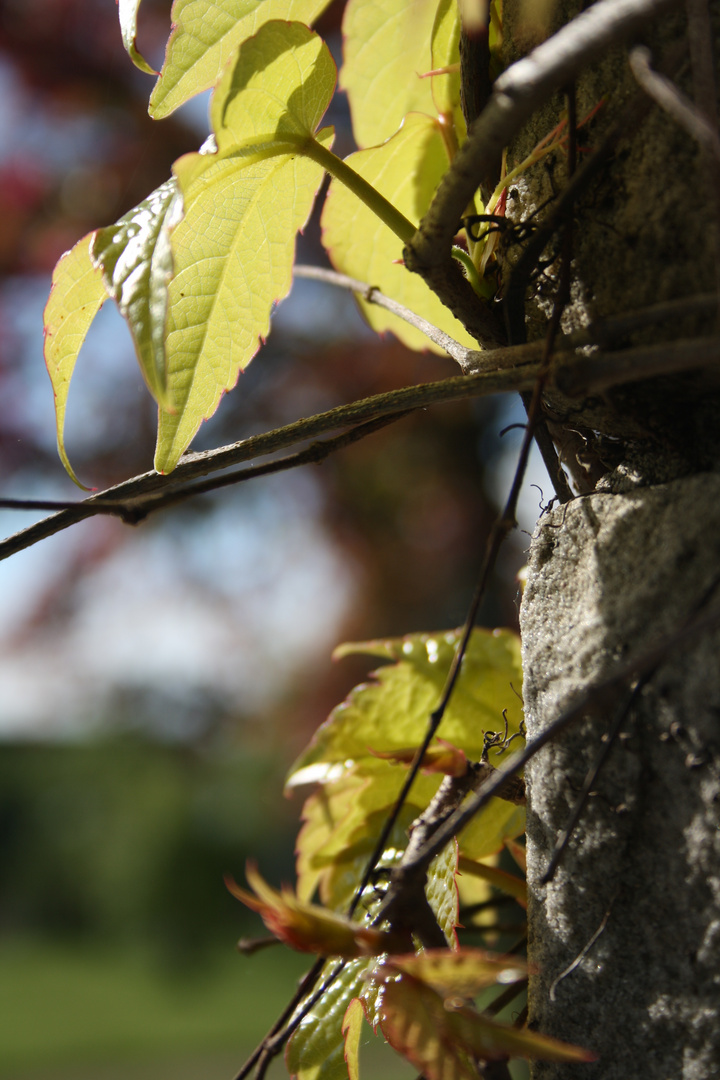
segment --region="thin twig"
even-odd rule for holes
[[[634,687],[624,704],[618,710],[611,729],[606,734],[596,759],[586,775],[584,782],[565,826],[556,842],[548,867],[540,879],[540,884],[548,884],[553,878],[584,808],[588,797],[617,739],[621,728],[638,697],[641,690],[651,676],[651,671]]]
[[[477,179],[492,163],[499,162],[502,152],[530,117],[553,93],[572,82],[590,64],[674,3],[677,0],[598,0],[536,49],[506,70],[495,82],[490,102],[476,122],[441,183],[431,205],[416,234],[406,247],[405,264],[420,273],[447,263],[457,226],[477,187]]]
[[[293,273],[296,277],[324,282],[346,289],[358,294],[365,302],[378,306],[392,313],[422,333],[458,362],[465,371],[471,364],[476,371],[479,364],[487,368],[489,353],[471,349],[461,344],[444,332],[396,301],[386,296],[375,287],[348,276],[326,268],[299,264],[294,266]]]
[[[662,638],[639,656],[619,666],[610,676],[590,687],[575,704],[559,715],[543,732],[527,743],[525,748],[512,756],[477,794],[470,796],[466,802],[435,834],[416,858],[413,864],[403,869],[410,874],[427,867],[432,860],[472,819],[499,791],[503,782],[501,778],[522,769],[540,750],[580,718],[590,714],[603,715],[614,707],[618,693],[630,679],[640,677],[660,664],[702,632],[713,629],[720,624],[720,606],[713,611],[692,620],[673,633]]]
[[[555,1002],[556,991],[557,987],[561,981],[575,970],[587,955],[604,930],[606,926],[610,916],[615,897],[613,897],[598,927],[581,951],[569,965],[558,975],[549,988],[549,1000]]]
[[[325,964],[325,958],[318,958],[302,980],[295,993],[268,1034],[251,1055],[236,1075],[235,1080],[244,1080],[255,1066],[262,1054],[267,1040],[275,1036],[292,1016],[299,1004],[315,984]]]
[[[153,472],[142,474],[79,502],[60,501],[63,508],[53,515],[0,541],[0,561],[96,514],[107,514],[132,523],[165,506],[183,499],[183,485],[189,481],[345,426],[442,403],[515,391],[531,390],[539,371],[538,354],[544,343],[538,341],[529,345],[497,351],[498,368],[375,395],[209,452],[187,455],[169,477]],[[579,357],[570,350],[555,355],[553,378],[563,393],[583,395],[661,374],[690,370],[715,363],[720,353],[720,338],[701,338]],[[57,505],[55,500],[4,499],[4,508],[23,510]],[[659,304],[657,314],[648,308],[647,319],[656,322],[671,317],[670,311],[682,312],[682,301],[676,306]],[[688,298],[688,310],[712,309],[714,298]],[[242,470],[232,482],[239,482],[261,473]],[[225,484],[220,476],[202,488],[207,492]],[[641,324],[644,316],[640,313],[626,317]],[[583,331],[576,340],[585,341],[590,331]]]
[[[716,129],[708,119],[678,87],[667,77],[653,70],[650,64],[650,51],[641,45],[631,51],[629,58],[630,67],[636,80],[643,90],[695,140],[720,162],[720,138]]]
[[[477,585],[439,702],[430,715],[424,738],[416,753],[401,791],[387,820],[365,870],[361,884],[354,896],[350,913],[355,909],[381,855],[419,771],[426,752],[440,725],[453,694],[482,600],[502,543],[516,525],[517,505],[534,436],[534,429],[541,410],[542,395],[549,373],[553,351],[562,313],[569,297],[571,252],[568,227],[560,282],[548,329],[543,358],[537,373],[527,411],[528,419],[510,492],[502,514],[494,522],[488,538]],[[401,892],[391,890],[382,906],[379,918],[388,918],[388,912],[405,910]],[[414,893],[410,901],[415,906],[423,902],[420,875],[413,875]],[[405,866],[412,864],[414,848],[410,845],[396,873],[403,875]],[[428,831],[428,841],[443,826],[440,819]],[[483,781],[482,790],[488,785]]]

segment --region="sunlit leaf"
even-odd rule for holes
[[[377,962],[375,958],[354,960],[347,963],[339,979],[320,999],[303,1019],[288,1047],[286,1058],[289,1070],[301,1080],[346,1080],[348,1074],[344,1059],[344,1044],[342,1024],[346,1009],[353,998],[360,998],[369,1023],[376,1030],[381,1018],[380,1004],[383,986],[369,978]],[[457,894],[454,880],[456,860],[455,844],[450,844],[433,861],[429,869],[426,896],[449,942],[453,940],[457,908]],[[336,881],[336,895],[345,907],[358,885],[367,862],[367,854],[362,854],[345,864],[343,889],[340,881]],[[358,909],[366,923],[372,921],[383,898],[382,875],[379,875],[378,886],[369,885],[364,892]],[[407,832],[397,824],[390,838],[390,845],[379,862],[379,868],[388,868],[398,863],[407,840]],[[327,962],[326,972],[332,969],[332,962]]]
[[[460,322],[452,316],[419,275],[407,271],[399,262],[402,258],[402,241],[341,183],[332,180],[322,214],[323,242],[337,270],[362,281],[366,281],[469,347],[478,347]],[[439,122],[423,115],[411,113],[395,136],[381,146],[350,155],[347,162],[412,222],[417,224],[428,209],[433,195],[450,162]],[[378,332],[390,330],[410,348],[442,351],[418,330],[383,309],[359,300],[365,320]]]
[[[468,764],[467,757],[464,752],[445,740],[439,739],[427,749],[423,757],[420,769],[426,773],[437,773],[457,777],[467,774]],[[411,765],[415,758],[418,748],[409,747],[388,751],[375,751],[371,749],[373,756],[399,764]]]
[[[165,330],[167,314],[167,288],[173,269],[169,235],[182,216],[182,201],[175,179],[170,179],[113,225],[96,231],[91,247],[92,260],[102,269],[107,291],[115,300],[121,313],[128,321],[141,370],[149,388],[156,400],[166,408],[173,407],[167,389],[165,345]]]
[[[341,1029],[344,1037],[344,1057],[347,1068],[348,1080],[359,1080],[359,1050],[360,1038],[364,1017],[363,1005],[359,998],[354,998],[350,1002],[345,1013]]]
[[[414,111],[435,115],[430,80],[419,77],[431,70],[431,36],[438,0],[350,0],[345,10],[343,25],[345,62],[340,74],[340,86],[348,94],[355,140],[358,146],[365,148],[383,142],[396,132],[407,113]]]
[[[289,889],[278,892],[266,883],[253,865],[249,864],[245,874],[254,892],[249,892],[236,884],[232,878],[226,878],[226,884],[230,892],[244,904],[259,913],[269,930],[283,942],[298,951],[316,953],[320,955],[353,958],[376,955],[394,949],[393,935],[368,926],[361,925],[319,906],[305,903],[297,899]]]
[[[303,1019],[287,1045],[285,1057],[289,1074],[299,1080],[348,1080],[348,1066],[345,1060],[345,1040],[342,1029],[349,1003],[365,994],[371,994],[374,1000],[377,994],[377,987],[366,980],[365,975],[374,967],[376,960],[354,960],[346,964],[339,977],[325,991]],[[335,962],[328,961],[318,983],[335,967]]]
[[[290,781],[298,770],[316,762],[356,762],[369,756],[369,747],[382,752],[419,744],[425,733],[429,714],[437,704],[460,636],[458,630],[431,634],[414,634],[398,639],[342,645],[335,652],[336,658],[356,653],[382,657],[396,662],[375,671],[368,682],[356,687],[317,732],[309,746],[291,769]],[[454,692],[440,727],[439,735],[464,751],[469,759],[477,761],[482,757],[484,732],[504,730],[503,709],[507,710],[509,735],[517,733],[522,719],[520,639],[511,630],[486,630],[478,628],[473,631]],[[497,765],[502,759],[497,750],[490,750],[490,763]]]
[[[515,898],[522,907],[527,907],[527,884],[522,879],[499,868],[485,864],[466,858],[461,858],[459,868],[461,874],[474,876],[486,881],[499,890]]]
[[[457,946],[457,933],[459,902],[457,883],[458,845],[453,839],[433,860],[428,868],[425,892],[438,924],[450,946]]]
[[[171,15],[173,26],[161,72],[150,99],[150,114],[158,119],[166,116],[188,99],[215,85],[239,44],[256,33],[265,22],[274,19],[311,23],[328,6],[329,0],[215,0],[211,5],[205,0],[175,0]]]
[[[402,955],[389,958],[376,968],[372,979],[377,982],[391,981],[399,974],[407,974],[426,983],[440,994],[449,997],[471,998],[476,996],[480,991],[497,983],[509,984],[527,977],[527,966],[524,961],[515,957],[507,957],[474,948],[460,948],[455,950],[433,949],[417,954]]]
[[[461,26],[456,0],[441,0],[437,10],[432,32],[432,70],[443,72],[433,76],[431,84],[433,98],[438,114],[445,117],[452,122],[457,142],[461,144],[466,136],[466,127],[461,107],[460,88],[461,83],[459,46]]]
[[[90,256],[90,246],[94,234],[88,234],[60,259],[53,272],[51,292],[44,312],[44,357],[54,390],[58,447],[60,457],[71,478],[82,488],[69,463],[64,444],[64,426],[69,386],[78,354],[91,324],[107,296],[101,272],[94,266]]]
[[[377,837],[400,791],[404,778],[402,771],[380,761],[371,763],[363,772],[349,770],[336,782],[322,786],[307,798],[303,810],[303,826],[296,841],[298,896],[309,900],[318,884],[322,901],[325,905],[341,910],[347,906]],[[403,849],[407,842],[406,829],[432,797],[440,783],[440,777],[420,777],[403,812],[390,846]]]
[[[465,1080],[476,1073],[468,1072],[468,1063],[475,1058],[486,1060],[506,1060],[513,1057],[555,1061],[584,1062],[595,1060],[595,1054],[526,1029],[519,1029],[493,1020],[464,1005],[452,1007],[451,1002],[420,980],[403,973],[397,981],[389,981],[384,985],[380,1008],[382,1030],[389,1043],[404,1056],[429,1080]]]
[[[395,981],[384,983],[379,998],[380,1027],[388,1043],[418,1070],[426,1080],[477,1080],[477,1070],[467,1049],[450,1028],[449,1017],[442,998],[426,984],[407,975],[402,975]]]
[[[348,961],[339,976],[304,1016],[286,1049],[286,1060],[289,1072],[301,1080],[347,1080],[348,1074],[345,1058],[345,1042],[342,1028],[348,1006],[353,999],[360,999],[370,1024],[376,1029],[379,1019],[377,1009],[378,985],[367,978],[377,962],[376,957]],[[359,921],[367,925],[374,920],[383,898],[383,891],[371,885],[364,891],[356,915]],[[366,863],[366,858],[356,858],[351,866],[341,904],[345,909],[358,886]],[[392,844],[401,840],[402,830],[396,827],[390,840],[391,845],[379,860],[379,867],[386,868],[396,865],[402,852]],[[336,966],[336,961],[328,960],[319,981],[319,985]],[[297,1011],[305,1013],[302,1002]]]
[[[245,42],[216,90],[211,108],[218,148],[217,155],[187,155],[175,163],[174,172],[182,192],[186,214],[171,235],[175,274],[169,286],[169,311],[167,332],[168,384],[175,412],[161,412],[155,465],[159,472],[170,472],[204,420],[213,414],[224,392],[232,388],[268,333],[272,306],[289,292],[296,234],[305,225],[323,174],[321,167],[294,152],[293,145],[312,135],[334,91],[334,67],[325,44],[303,25],[273,22],[262,27],[255,37]],[[263,144],[263,161],[239,154],[238,144],[245,148],[257,138]],[[314,137],[327,146],[333,133],[326,128]]]
[[[345,645],[335,651],[335,657],[361,652],[396,661],[392,666],[380,668],[368,682],[356,687],[319,730],[288,776],[288,786],[319,780],[332,769],[333,780],[307,802],[310,818],[299,837],[299,874],[311,891],[322,877],[327,882],[330,873],[320,869],[324,859],[342,857],[343,851],[354,851],[365,844],[370,815],[392,807],[404,777],[405,769],[378,761],[369,751],[391,754],[421,743],[430,713],[438,701],[459,635],[455,631],[432,635],[410,635],[405,638]],[[522,683],[519,639],[511,631],[474,630],[458,682],[440,729],[444,737],[472,760],[481,759],[484,730],[504,731],[503,708],[507,710],[509,735],[517,733],[523,710],[518,696]],[[479,860],[499,850],[507,839],[525,831],[525,808],[494,797],[459,836],[461,854]],[[439,778],[420,774],[413,788],[412,803],[423,809],[439,786]],[[502,760],[497,750],[490,751],[492,765]],[[307,843],[315,845],[304,862]],[[362,776],[370,777],[372,783],[363,783]]]
[[[461,854],[473,860],[484,859],[500,850],[507,842],[508,838],[513,838],[524,833],[526,822],[526,811],[524,806],[518,806],[498,798],[493,798],[470,822],[459,835]]]
[[[154,75],[158,74],[155,70],[145,59],[136,48],[137,20],[137,15],[141,0],[117,0],[122,38],[124,46],[134,64],[142,71]]]

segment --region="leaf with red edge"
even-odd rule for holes
[[[448,1023],[449,1016],[439,995],[419,980],[405,975],[385,985],[379,997],[380,1027],[388,1043],[420,1072],[426,1080],[477,1080],[478,1073],[466,1049],[456,1039]]]
[[[153,75],[159,74],[147,61],[136,48],[137,16],[141,0],[117,0],[121,32],[124,46],[135,66],[147,73]]]
[[[72,469],[64,446],[64,426],[69,388],[77,357],[92,322],[108,296],[100,270],[93,263],[90,253],[90,246],[95,234],[91,233],[79,240],[70,251],[64,253],[53,271],[51,292],[44,312],[45,362],[54,389],[58,449],[59,455],[69,475],[79,487],[84,488]]]
[[[469,1063],[477,1058],[487,1061],[506,1060],[515,1057],[563,1062],[588,1062],[597,1059],[592,1052],[526,1029],[520,1029],[498,1022],[480,1014],[470,1006],[453,1007],[450,1000],[440,995],[427,984],[409,975],[404,974],[385,984],[380,1004],[381,1028],[390,1045],[409,1060],[428,1080],[464,1080],[477,1074]]]
[[[508,837],[505,841],[505,845],[515,861],[521,870],[526,873],[527,869],[526,848],[515,840]]]
[[[524,960],[515,957],[492,953],[482,949],[464,947],[453,950],[430,949],[418,954],[397,955],[389,958],[376,968],[373,974],[373,980],[379,982],[392,981],[399,974],[405,974],[420,980],[445,997],[473,998],[482,990],[497,984],[505,985],[527,978],[528,968]]]
[[[260,914],[268,929],[283,942],[298,951],[348,958],[377,955],[392,950],[395,941],[392,934],[361,925],[319,906],[300,902],[288,888],[279,893],[266,883],[252,864],[247,864],[246,875],[254,894],[237,885],[232,878],[225,878],[226,887],[237,899]]]
[[[439,773],[455,777],[464,776],[467,772],[467,757],[464,752],[443,739],[437,739],[434,745],[430,746],[423,757],[421,769],[425,774]],[[399,764],[409,765],[413,762],[418,748],[408,747],[390,751],[376,751],[369,747],[370,752],[373,756]]]
[[[342,1033],[344,1037],[344,1056],[348,1071],[348,1080],[359,1080],[359,1051],[360,1037],[364,1015],[362,1003],[359,998],[353,998],[348,1005],[342,1024]]]

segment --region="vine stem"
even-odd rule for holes
[[[417,231],[417,227],[408,219],[374,187],[344,161],[315,139],[310,137],[300,145],[301,152],[321,166],[331,175],[351,191],[405,243],[409,242]]]

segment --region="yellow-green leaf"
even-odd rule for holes
[[[387,982],[404,973],[422,981],[446,997],[473,998],[482,990],[497,983],[509,984],[527,977],[527,964],[521,959],[499,955],[478,948],[460,948],[455,950],[431,949],[418,954],[400,955],[389,958],[376,968],[372,979],[377,982]]]
[[[431,82],[433,99],[438,113],[453,125],[456,142],[461,145],[466,136],[466,127],[461,107],[460,86],[461,88],[459,46],[461,27],[457,0],[440,0],[436,15],[432,33],[432,69],[443,73],[432,76]]]
[[[345,1043],[342,1030],[348,1007],[354,998],[360,998],[370,1025],[376,1029],[380,1020],[384,986],[370,977],[378,960],[374,958],[352,960],[347,963],[340,976],[320,998],[304,1018],[290,1041],[286,1053],[286,1063],[291,1074],[301,1080],[348,1080],[348,1067],[345,1060]],[[449,940],[454,934],[454,921],[447,920],[455,910],[456,894],[454,883],[455,849],[451,843],[430,865],[426,890],[428,900]],[[379,862],[380,868],[396,865],[408,840],[405,830],[396,825],[390,839],[388,848]],[[382,900],[382,891],[371,884],[365,891],[359,908],[366,923],[372,922]],[[346,875],[347,891],[344,901],[346,905],[360,880],[366,861],[364,856],[353,861]],[[327,974],[335,965],[329,960],[323,974]]]
[[[157,120],[168,115],[186,100],[216,84],[228,62],[240,44],[256,33],[263,24],[272,19],[312,23],[328,5],[329,0],[215,0],[211,5],[205,0],[175,0],[172,10],[173,29],[169,40],[161,73],[150,99],[150,112]]]
[[[313,135],[331,100],[336,85],[336,68],[328,49],[320,37],[299,22],[292,23],[272,21],[242,45],[234,62],[227,67],[212,97],[210,116],[220,155],[237,152],[238,148],[258,143],[265,147],[270,143],[281,143],[286,135],[292,140]]]
[[[395,803],[405,777],[403,770],[376,761],[361,770],[349,770],[336,782],[323,785],[309,796],[303,808],[303,826],[297,839],[297,889],[299,897],[309,900],[318,885],[323,903],[340,911],[346,907],[388,815]],[[407,838],[405,830],[429,802],[440,784],[440,777],[418,777],[409,800],[403,809],[394,842],[398,848],[404,848]]]
[[[139,52],[136,46],[137,22],[137,15],[141,0],[117,0],[122,38],[125,48],[133,62],[140,70],[153,75],[158,74]]]
[[[377,962],[373,959],[361,959],[348,962],[340,975],[325,991],[301,1022],[287,1045],[285,1056],[288,1073],[299,1080],[348,1080],[348,1066],[345,1060],[345,1042],[342,1029],[344,1019],[350,1002],[368,992],[376,996],[377,988],[366,982],[365,976]],[[328,961],[318,983],[335,967],[335,962]]]
[[[44,313],[44,357],[54,391],[58,447],[60,457],[68,473],[78,486],[83,487],[75,475],[67,457],[64,442],[65,414],[70,383],[77,357],[91,323],[107,297],[102,275],[91,260],[90,247],[94,234],[88,234],[60,259],[53,273],[51,291]]]
[[[175,273],[169,287],[169,311],[166,341],[168,386],[175,412],[161,411],[155,464],[158,471],[171,472],[202,422],[214,412],[224,392],[232,388],[269,331],[271,309],[290,290],[295,238],[306,222],[323,175],[322,167],[296,153],[297,146],[310,138],[327,147],[333,137],[330,128],[312,134],[333,95],[335,69],[325,44],[303,24],[270,22],[244,44],[214,94],[211,108],[218,153],[187,155],[175,163],[174,172],[182,192],[185,212],[171,239]]]
[[[495,797],[476,815],[460,834],[459,838],[462,855],[472,860],[484,859],[500,850],[507,841],[524,833],[526,824],[526,811],[524,807]],[[519,745],[514,742],[513,747]]]
[[[290,782],[297,771],[317,762],[338,762],[371,758],[369,750],[389,750],[421,743],[430,713],[437,704],[459,639],[459,631],[447,631],[434,634],[415,634],[397,639],[343,645],[335,653],[335,657],[357,653],[381,656],[396,662],[372,673],[371,680],[354,689],[343,704],[334,710],[290,772]],[[481,760],[484,732],[504,730],[503,709],[507,710],[509,734],[517,733],[522,719],[520,639],[512,631],[476,629],[472,633],[457,683],[438,734],[463,750],[471,760]],[[492,765],[501,762],[497,750],[489,752]]]
[[[417,111],[435,115],[430,78],[420,78],[432,68],[431,35],[439,0],[350,0],[345,10],[343,32],[345,41],[344,62],[340,77],[340,86],[348,94],[355,140],[358,146],[364,148],[382,143],[396,132],[408,112]]]
[[[182,216],[182,199],[175,180],[171,178],[113,225],[96,231],[91,248],[92,259],[102,271],[108,293],[114,298],[121,313],[128,321],[140,367],[149,389],[157,401],[167,409],[173,406],[167,390],[165,339],[167,308],[167,288],[173,269],[169,235]]]
[[[460,874],[473,876],[488,882],[499,890],[515,898],[522,907],[527,907],[527,886],[524,880],[499,868],[464,857],[460,859],[459,868]]]
[[[347,1068],[348,1080],[359,1080],[359,1052],[360,1038],[364,1017],[363,1005],[359,998],[354,998],[349,1002],[342,1024],[342,1033],[344,1037],[344,1057]]]
[[[330,185],[322,216],[323,242],[336,269],[359,280],[368,282],[469,347],[478,347],[460,322],[454,318],[420,277],[399,264],[402,257],[402,241],[344,186],[334,179]],[[416,225],[425,213],[449,163],[448,154],[439,123],[427,116],[412,114],[407,116],[400,131],[383,146],[354,153],[347,162]],[[380,308],[360,300],[360,307],[369,324],[378,332],[390,330],[409,347],[443,352],[418,330]]]

